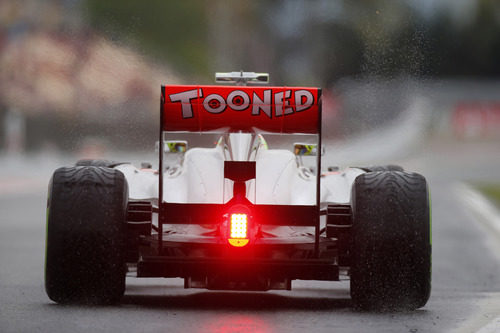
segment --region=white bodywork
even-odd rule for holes
[[[222,137],[214,148],[191,148],[184,154],[166,154],[164,161],[164,201],[175,203],[227,203],[233,196],[233,181],[224,178],[224,160],[256,161],[256,180],[246,181],[247,197],[250,202],[258,204],[303,205],[316,205],[316,174],[300,163],[300,159],[289,150],[281,149],[269,149],[262,136],[239,133]],[[349,168],[339,171],[322,173],[320,204],[333,203],[349,204],[352,185],[356,177],[365,171],[355,168]],[[129,185],[129,198],[133,200],[150,200],[156,204],[158,200],[158,171],[149,169],[138,169],[129,163],[114,167],[124,173]],[[312,227],[271,226],[267,225],[262,228],[268,236],[307,242],[313,231]],[[170,225],[170,236],[182,237],[189,235],[203,235],[210,226],[182,225]],[[321,219],[320,227],[325,227],[326,219]]]
[[[316,175],[307,168],[299,164],[297,158],[291,151],[283,149],[269,149],[264,141],[257,144],[258,148],[251,151],[253,136],[249,134],[238,133],[229,135],[228,139],[231,143],[232,154],[228,153],[227,145],[220,142],[213,148],[191,148],[184,155],[180,163],[178,158],[169,159],[165,157],[164,190],[164,201],[178,203],[223,203],[229,201],[232,197],[232,182],[224,178],[224,161],[230,159],[242,161],[247,160],[252,160],[256,162],[256,180],[247,181],[247,197],[251,202],[260,204],[301,205],[314,205],[316,201]],[[335,172],[327,172],[322,174],[321,181],[321,193],[320,202],[349,203],[352,184],[355,178],[365,171],[355,168],[348,168]],[[133,200],[151,200],[156,201],[158,197],[158,172],[148,169],[139,169],[130,164],[124,164],[114,167],[124,173],[129,185],[129,197]]]

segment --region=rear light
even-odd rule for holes
[[[228,229],[227,238],[230,245],[237,247],[243,247],[249,243],[251,225],[250,224],[250,216],[247,207],[242,205],[238,205],[232,208],[231,212],[228,217]]]
[[[247,222],[247,215],[245,214],[231,214],[230,236],[230,238],[247,238],[248,223]]]

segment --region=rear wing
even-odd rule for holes
[[[266,132],[286,134],[313,134],[317,136],[318,147],[321,147],[321,88],[295,87],[216,86],[184,85],[168,85],[161,88],[160,138],[159,160],[158,247],[162,253],[162,242],[163,224],[190,223],[201,220],[206,217],[219,215],[225,204],[204,204],[168,203],[163,201],[163,174],[164,132],[210,132],[214,131],[231,132]],[[256,218],[269,221],[279,225],[315,226],[315,255],[319,256],[321,154],[317,153],[316,202],[313,206],[254,205],[257,209]]]
[[[161,131],[169,131],[206,132],[221,129],[231,132],[251,132],[255,130],[274,133],[319,134],[321,129],[321,88],[291,87],[201,86],[179,85],[162,86],[161,118]]]

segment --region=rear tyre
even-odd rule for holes
[[[120,171],[107,168],[87,166],[88,167],[67,167],[56,169],[49,185],[47,216],[46,261],[45,270],[45,288],[49,298],[58,303],[105,304],[117,302],[124,295],[126,269],[124,251],[125,246],[126,214],[128,199],[128,188],[126,180]]]
[[[428,190],[425,178],[419,174],[396,171],[384,171],[362,174],[356,178],[352,191],[353,226],[353,256],[351,271],[351,295],[354,306],[359,309],[388,311],[417,309],[425,305],[430,295],[431,285],[431,258],[430,215]]]
[[[75,166],[89,166],[104,167],[111,168],[122,163],[101,159],[81,159],[76,162]]]
[[[396,165],[388,164],[390,165],[374,166],[362,168],[366,171],[369,172],[388,171],[404,171],[403,167]]]

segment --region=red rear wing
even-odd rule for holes
[[[250,132],[256,129],[263,131],[277,133],[294,133],[315,134],[320,133],[321,89],[317,88],[291,87],[215,86],[170,85],[162,87],[162,131],[178,131],[201,132],[224,128],[231,132],[239,131]]]

